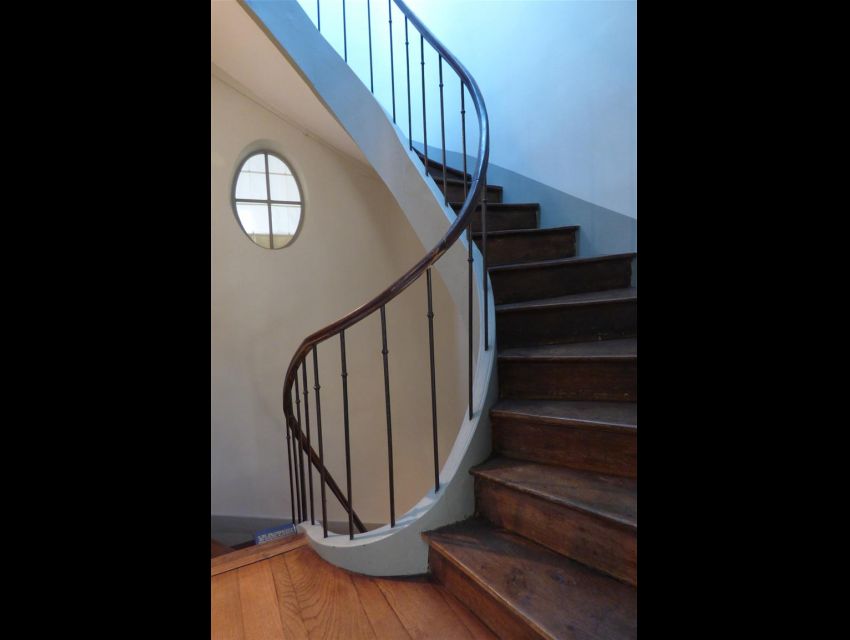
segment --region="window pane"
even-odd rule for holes
[[[269,230],[268,223],[268,207],[264,204],[237,202],[236,206],[240,221],[247,234],[258,244],[266,248],[270,248]]]
[[[280,200],[300,202],[301,200],[297,185],[291,171],[288,166],[279,159],[269,155],[270,184],[271,196],[271,200]]]
[[[243,169],[254,172],[264,173],[265,169],[265,153],[257,153],[249,158],[244,164]]]
[[[272,224],[275,248],[279,248],[284,246],[290,242],[297,231],[301,215],[301,205],[272,205]]]
[[[259,154],[252,157],[246,162],[241,171],[237,180],[236,191],[236,199],[267,199],[265,165],[264,154]]]
[[[269,167],[270,173],[275,174],[284,174],[291,175],[292,173],[288,166],[280,159],[274,156],[269,155]]]

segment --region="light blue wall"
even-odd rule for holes
[[[625,0],[407,0],[410,7],[471,72],[485,96],[491,123],[491,161],[501,166],[593,204],[636,219],[636,2]],[[373,62],[375,92],[382,104],[390,105],[389,46],[386,0],[371,1]],[[349,62],[366,84],[370,82],[365,0],[348,0],[346,4]],[[397,122],[407,132],[407,96],[403,17],[394,6],[394,46]],[[428,142],[439,146],[439,95],[436,54],[425,49]],[[410,56],[413,139],[422,141],[421,70],[419,40],[411,28]],[[444,68],[448,149],[460,150],[458,83],[453,73]],[[322,32],[342,54],[343,49],[341,0],[322,0]],[[316,20],[316,0],[299,0],[311,19]],[[468,126],[468,148],[475,148],[475,126]]]

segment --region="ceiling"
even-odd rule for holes
[[[279,116],[341,152],[361,162],[368,164],[363,153],[286,58],[242,6],[234,0],[211,0],[211,51],[212,73],[235,87]]]

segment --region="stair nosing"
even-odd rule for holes
[[[556,258],[534,262],[522,263],[515,263],[488,267],[488,271],[493,272],[497,272],[541,268],[552,268],[564,265],[596,262],[617,261],[621,260],[632,259],[637,256],[637,252],[627,252],[627,253],[603,255],[604,256],[579,257]]]
[[[590,430],[601,430],[619,433],[637,434],[637,424],[608,421],[584,420],[580,418],[570,417],[549,416],[513,410],[500,409],[493,407],[490,411],[491,418],[498,418],[513,421],[525,421],[557,427],[567,426]]]
[[[505,207],[532,207],[539,211],[540,207],[539,203],[534,202],[524,203],[507,203],[503,202],[499,203],[492,203],[488,202],[487,204],[488,208],[494,207],[498,208]],[[450,201],[448,204],[452,207],[462,207],[463,202]],[[476,207],[481,206],[478,203]],[[462,182],[460,179],[458,182]]]
[[[611,288],[605,292],[630,290],[634,292],[628,296],[603,298],[591,300],[561,300],[547,304],[547,300],[553,300],[561,298],[577,297],[591,292],[587,292],[549,298],[542,298],[531,300],[499,304],[495,305],[495,313],[529,312],[544,309],[544,310],[569,307],[603,305],[637,301],[637,287],[632,287]]]
[[[488,237],[493,236],[505,236],[517,234],[523,235],[530,234],[552,232],[579,231],[579,225],[568,225],[570,226],[542,228],[538,227],[499,230],[487,232]],[[473,237],[482,237],[484,232],[473,232]],[[499,266],[490,268],[497,268],[503,265]]]
[[[471,184],[472,180],[464,180],[461,178],[446,177],[446,182],[449,184],[457,184],[462,186],[464,183]],[[487,189],[492,189],[500,191],[503,191],[503,187],[501,185],[491,184],[486,184]],[[442,182],[443,180],[442,176],[435,177],[431,175],[432,179],[436,182]],[[487,203],[490,204],[496,204],[494,203]]]
[[[474,467],[468,471],[471,475],[482,478],[487,481],[502,485],[516,491],[542,499],[548,502],[572,509],[603,520],[620,525],[630,530],[637,531],[637,523],[617,515],[597,509],[592,508],[584,504],[580,504],[573,500],[543,492],[517,482],[487,475],[487,469],[481,470]],[[527,464],[544,467],[553,465],[523,461]]]
[[[632,341],[637,342],[636,336],[609,340],[600,340],[565,343],[512,347],[506,349],[497,355],[498,361],[529,361],[550,362],[573,361],[605,361],[622,362],[637,361],[638,353],[595,354],[591,353],[581,354],[552,354],[538,355],[533,353],[521,355],[510,352],[516,350],[527,350],[544,349],[548,347],[570,345],[576,346],[581,345],[597,345],[604,342],[612,342],[616,340]]]
[[[527,361],[542,362],[567,362],[571,361],[576,362],[628,362],[637,360],[637,355],[614,355],[602,356],[604,355],[592,356],[579,355],[551,356],[501,355],[497,357],[500,361],[513,362]]]

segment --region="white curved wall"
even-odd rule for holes
[[[307,335],[370,299],[423,255],[425,249],[393,197],[375,171],[257,103],[216,68],[211,81],[211,278],[211,510],[218,515],[290,519],[290,506],[281,400],[282,379],[297,344]],[[416,283],[387,309],[396,465],[396,502],[400,514],[426,495],[433,482],[430,408],[425,290],[425,281]],[[389,521],[386,473],[386,434],[379,317],[374,316],[347,333],[354,497],[355,508],[363,521],[380,523]],[[246,153],[260,146],[280,152],[298,175],[304,191],[304,223],[298,238],[288,247],[274,252],[257,247],[242,233],[230,205],[230,188],[235,170]],[[441,464],[447,459],[465,409],[465,324],[438,274],[434,279]],[[340,369],[338,340],[319,346],[324,436],[328,467],[340,486],[345,487]],[[345,514],[329,494],[329,520],[344,521]],[[309,384],[311,412],[315,409],[311,367]]]

